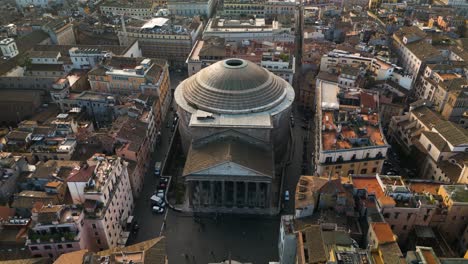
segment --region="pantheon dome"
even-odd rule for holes
[[[179,124],[179,129],[184,146],[195,139],[199,139],[225,130],[236,130],[275,145],[280,141],[285,141],[283,136],[288,136],[289,130],[289,117],[294,97],[294,90],[288,82],[250,61],[239,59],[228,59],[214,63],[180,83],[176,90],[174,95],[180,119]],[[203,131],[197,131],[204,127]],[[261,130],[255,133],[255,129]]]

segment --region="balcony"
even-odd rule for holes
[[[50,232],[43,233],[39,233],[32,230],[31,229],[28,233],[26,244],[28,245],[33,244],[40,244],[55,243],[70,242],[79,241],[81,237],[80,236],[80,232],[76,231],[75,232],[71,231],[66,232],[48,233]]]

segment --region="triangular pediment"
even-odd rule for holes
[[[227,161],[199,171],[191,174],[191,176],[202,175],[207,176],[205,175],[234,176],[246,177],[251,176],[264,176],[271,177],[271,175],[265,175],[252,169],[233,162],[231,161]]]

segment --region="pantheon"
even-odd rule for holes
[[[175,97],[179,119],[179,129],[183,148],[187,156],[183,172],[183,176],[186,184],[188,203],[194,212],[220,212],[266,214],[274,214],[278,201],[280,177],[277,172],[285,153],[289,142],[290,127],[289,119],[295,94],[291,84],[252,62],[240,59],[226,59],[207,67],[180,83],[175,92]]]

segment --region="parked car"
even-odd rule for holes
[[[285,201],[289,201],[290,197],[289,195],[289,191],[287,189],[285,192],[284,199]]]
[[[154,173],[156,176],[160,176],[161,172],[161,169],[162,163],[159,161],[155,163],[154,172]]]
[[[153,206],[157,205],[161,207],[165,207],[165,203],[164,200],[156,195],[154,195],[150,198],[151,200],[152,207]]]
[[[161,214],[164,213],[164,207],[157,206],[153,206],[152,209],[153,213]]]
[[[159,189],[164,189],[168,186],[164,183],[161,183],[158,185]]]
[[[168,182],[168,178],[166,177],[161,177],[159,181],[161,182],[159,183],[167,183]]]
[[[158,193],[157,191],[156,196],[162,198],[163,199],[165,195],[164,190],[158,190]]]

